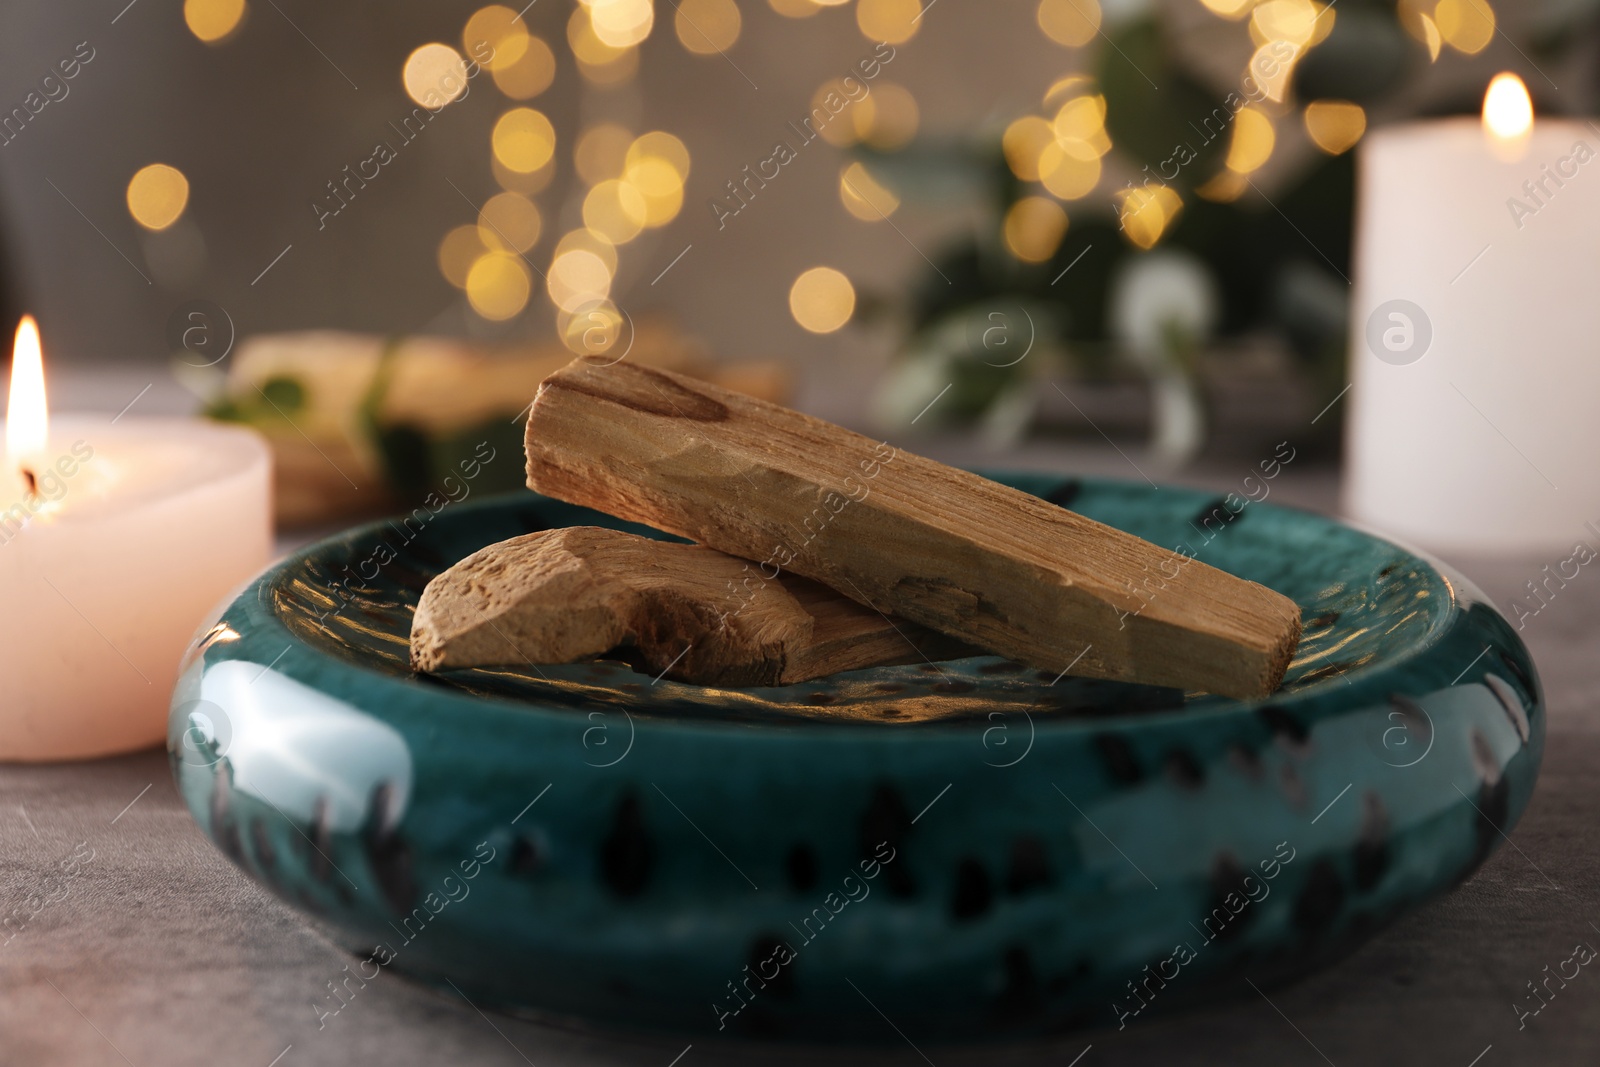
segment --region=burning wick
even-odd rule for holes
[[[37,478],[31,469],[24,467],[21,470],[21,474],[26,484],[28,497],[35,498],[38,496],[38,485]]]

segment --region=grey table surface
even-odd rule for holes
[[[0,948],[0,1066],[236,1064],[257,1067],[376,1062],[393,1065],[457,1063],[671,1067],[755,1063],[1048,1064],[1105,1067],[1116,1064],[1434,1064],[1449,1067],[1592,1064],[1600,1060],[1600,975],[1584,971],[1521,1028],[1515,1010],[1530,981],[1569,956],[1578,941],[1600,942],[1600,715],[1592,705],[1600,691],[1600,580],[1579,578],[1524,629],[1547,689],[1549,734],[1544,768],[1530,808],[1509,839],[1467,884],[1395,925],[1331,969],[1265,995],[1243,984],[1220,1006],[1127,1027],[1071,1034],[1047,1043],[980,1048],[912,1045],[885,1027],[885,1044],[874,1048],[785,1047],[626,1038],[576,1032],[490,1014],[384,971],[337,1014],[321,1019],[313,1006],[350,959],[213,849],[179,802],[162,751],[69,766],[0,766],[0,913],[38,892],[63,859],[92,851],[64,892]],[[1550,558],[1456,558],[1451,560],[1503,606]],[[1274,500],[1330,512],[1336,509],[1337,472],[1310,459],[1280,478]],[[1119,453],[1038,445],[1007,458],[1011,465],[1132,475]],[[1250,465],[1213,459],[1180,480],[1226,491]]]

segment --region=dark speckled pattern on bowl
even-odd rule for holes
[[[1039,674],[993,657],[868,670],[783,689],[713,690],[650,679],[617,662],[454,673],[445,680],[412,677],[405,660],[411,610],[430,576],[485,544],[534,530],[581,523],[640,529],[529,493],[452,506],[423,522],[374,524],[301,551],[252,582],[195,644],[174,697],[169,740],[175,777],[194,817],[229,858],[360,955],[491,1006],[612,1027],[784,1040],[900,1040],[884,1017],[915,1041],[972,1040],[1141,1021],[1176,1006],[1289,978],[1344,954],[1387,923],[1471,875],[1523,812],[1535,782],[1545,729],[1541,690],[1526,650],[1500,614],[1448,568],[1328,519],[1255,503],[1225,524],[1203,521],[1217,501],[1197,491],[1018,474],[1002,480],[1281,591],[1303,606],[1307,633],[1281,692],[1259,703]]]

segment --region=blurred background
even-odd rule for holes
[[[1339,418],[1311,420],[1344,389],[1354,164],[1366,130],[1424,116],[1477,112],[1486,82],[1501,69],[1520,73],[1541,113],[1591,111],[1600,0],[1495,3],[1490,0],[988,0],[545,0],[531,4],[307,2],[303,0],[71,0],[10,6],[0,16],[0,307],[37,314],[58,398],[114,411],[140,393],[141,411],[204,409],[263,428],[303,487],[364,469],[383,482],[385,500],[308,492],[289,507],[312,519],[375,506],[422,484],[457,443],[516,413],[543,372],[576,352],[608,353],[686,368],[865,429],[996,453],[1079,439],[1171,476],[1199,457],[1260,452],[1292,425],[1307,448],[1335,451]]]

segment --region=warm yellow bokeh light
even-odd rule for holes
[[[1202,4],[1211,12],[1224,18],[1237,19],[1248,13],[1254,4],[1256,0],[1201,0]]]
[[[1271,119],[1263,112],[1251,107],[1244,107],[1235,116],[1233,131],[1225,162],[1227,169],[1242,174],[1249,174],[1260,168],[1270,157],[1275,145],[1275,131]]]
[[[517,255],[500,251],[490,251],[479,257],[469,270],[465,287],[469,303],[480,316],[491,321],[503,321],[514,317],[526,307],[532,288],[531,272]]]
[[[806,18],[816,14],[826,5],[821,4],[814,0],[768,0],[769,6],[778,13],[790,18]]]
[[[856,19],[861,32],[871,41],[897,44],[908,40],[914,36],[920,27],[923,8],[921,0],[857,0]]]
[[[580,177],[589,185],[620,176],[624,173],[628,151],[634,140],[633,134],[627,128],[615,123],[606,122],[590,127],[581,134],[574,150],[574,165]]]
[[[914,96],[906,88],[894,83],[882,82],[852,109],[851,118],[856,136],[865,143],[881,150],[890,151],[903,147],[915,136],[919,121],[919,110]]]
[[[815,92],[811,101],[812,113],[818,120],[816,125],[817,133],[827,142],[837,147],[849,147],[857,142],[858,138],[851,109],[859,106],[871,97],[863,95],[863,89],[859,79],[853,79],[854,90],[854,101],[842,79],[836,78],[823,83]],[[825,125],[819,120],[824,117],[828,118]]]
[[[629,49],[610,46],[595,34],[588,7],[580,6],[575,7],[567,23],[568,42],[574,57],[582,63],[594,66],[604,66],[620,58]]]
[[[1106,102],[1103,96],[1097,94],[1074,97],[1068,100],[1059,108],[1052,124],[1056,140],[1068,156],[1085,161],[1102,157],[1112,146],[1104,128]]]
[[[437,109],[463,95],[468,88],[466,64],[460,53],[448,45],[435,42],[420,46],[411,53],[403,66],[402,81],[407,95],[417,104],[432,109]]]
[[[559,311],[557,325],[564,344],[570,351],[580,356],[601,355],[612,352],[621,344],[626,347],[630,334],[625,318],[610,300],[603,300],[573,312]],[[615,352],[619,358],[624,352]]]
[[[200,40],[207,43],[221,42],[238,27],[246,12],[246,0],[184,0],[184,18],[189,30]]]
[[[1484,49],[1493,38],[1496,26],[1496,18],[1488,0],[1441,0],[1434,12],[1433,19],[1445,43],[1465,54],[1476,54]]]
[[[623,179],[644,197],[646,208],[645,226],[652,228],[664,226],[677,216],[682,207],[684,195],[683,179],[674,165],[665,158],[658,156],[647,156],[628,164]]]
[[[163,230],[172,225],[184,212],[189,194],[189,183],[182,172],[169,165],[158,163],[145,166],[133,175],[126,189],[126,200],[131,215],[141,226],[153,231]]]
[[[866,221],[881,221],[893,214],[900,204],[898,197],[871,174],[863,164],[857,162],[847,165],[840,173],[840,195],[843,205],[854,217]]]
[[[1430,55],[1430,62],[1436,61],[1442,49],[1443,39],[1433,19],[1428,15],[1422,15],[1419,24],[1421,33]]]
[[[489,5],[475,12],[468,20],[463,30],[462,41],[467,54],[475,58],[487,69],[492,71],[512,68],[521,61],[528,47],[530,37],[526,25],[516,11],[501,5]],[[480,57],[490,55],[486,62]]]
[[[816,267],[803,272],[792,285],[789,297],[790,310],[796,322],[807,331],[820,334],[830,333],[842,327],[852,316],[856,300],[855,290],[847,277],[833,268]]]
[[[529,36],[525,41],[521,57],[512,65],[494,68],[491,73],[497,88],[508,97],[519,100],[531,99],[546,90],[554,80],[556,69],[555,56],[547,43],[535,36]]]
[[[589,18],[594,34],[601,42],[613,48],[627,48],[638,45],[648,37],[653,27],[654,7],[652,0],[590,0],[587,6]]]
[[[1042,100],[1043,106],[1048,107],[1056,101],[1072,96],[1082,95],[1091,91],[1095,80],[1087,74],[1070,74],[1057,79],[1046,91]]]
[[[672,134],[662,131],[650,131],[640,136],[628,147],[625,159],[625,167],[631,167],[647,159],[658,159],[668,164],[678,176],[680,185],[687,180],[690,172],[690,154],[681,140]]]
[[[1156,244],[1176,219],[1182,207],[1182,200],[1170,187],[1162,185],[1138,188],[1118,193],[1119,217],[1125,236],[1137,247],[1147,250]]]
[[[1054,201],[1044,197],[1032,196],[1020,199],[1007,210],[1002,228],[1005,245],[1012,255],[1025,263],[1038,263],[1047,260],[1054,254],[1067,230],[1068,220],[1065,211]]]
[[[582,208],[582,217],[586,227],[604,237],[614,245],[626,244],[641,232],[648,218],[648,204],[642,193],[629,182],[609,178],[594,186],[585,197]]]
[[[1102,165],[1098,156],[1083,160],[1072,154],[1052,137],[1051,141],[1046,145],[1039,158],[1040,181],[1051,194],[1063,200],[1074,200],[1083,197],[1093,190],[1101,178]]]
[[[1341,154],[1354,146],[1365,132],[1366,120],[1364,109],[1355,103],[1337,100],[1318,100],[1305,107],[1304,122],[1308,135],[1320,149],[1332,155]]]
[[[1294,66],[1301,54],[1301,49],[1286,42],[1270,41],[1257,48],[1247,66],[1247,77],[1253,81],[1258,92],[1269,100],[1276,102],[1283,101],[1288,89]],[[1281,53],[1287,47],[1291,53],[1286,59]]]
[[[681,44],[690,52],[701,55],[716,55],[734,46],[740,34],[742,22],[739,9],[734,0],[678,0],[674,20],[674,29]]]
[[[527,252],[537,244],[542,228],[542,218],[537,206],[525,196],[514,192],[502,192],[490,198],[481,208],[478,219],[479,235],[485,247],[503,249],[520,253]]]
[[[1284,41],[1299,47],[1307,47],[1318,42],[1331,31],[1336,13],[1308,0],[1267,0],[1254,9],[1251,15],[1250,28],[1253,42],[1260,45],[1275,41]]]
[[[481,255],[490,250],[483,242],[479,225],[461,225],[449,230],[441,241],[437,255],[438,264],[442,275],[453,286],[459,289],[465,289],[471,268]]]
[[[1006,129],[1002,138],[1003,153],[1015,177],[1023,181],[1038,181],[1040,177],[1040,158],[1045,149],[1056,142],[1055,132],[1050,122],[1036,116],[1025,116],[1014,121]]]
[[[1079,47],[1089,43],[1098,33],[1101,22],[1101,9],[1097,0],[1040,0],[1036,15],[1038,25],[1049,38],[1064,46]]]
[[[1228,203],[1237,200],[1250,185],[1247,177],[1224,167],[1213,176],[1195,189],[1196,194],[1202,198],[1217,203]]]
[[[494,126],[491,139],[494,155],[507,168],[520,173],[534,173],[549,163],[555,150],[556,140],[554,128],[550,122],[541,112],[528,108],[514,108],[501,116]]]
[[[614,245],[603,236],[585,228],[580,228],[567,233],[557,243],[552,253],[552,261],[571,251],[580,250],[588,252],[600,260],[608,274],[614,275],[618,266],[618,256]]]
[[[575,312],[607,299],[612,281],[612,272],[597,254],[586,249],[573,249],[561,253],[553,258],[547,277],[547,289],[550,299],[561,310]]]

